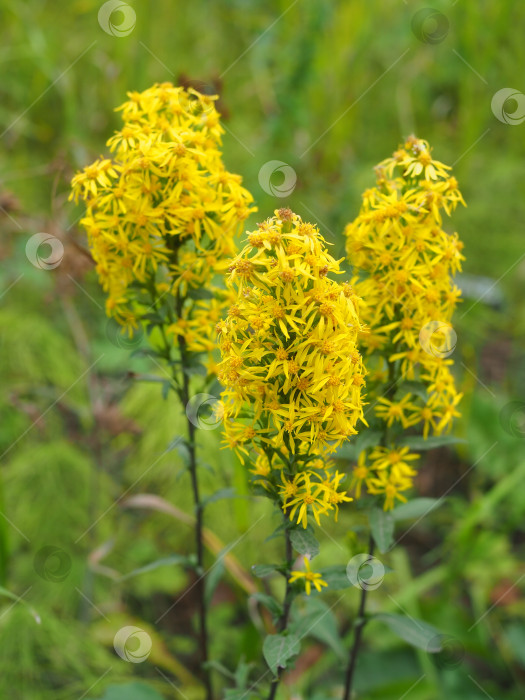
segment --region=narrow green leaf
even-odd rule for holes
[[[256,600],[266,607],[272,614],[275,619],[279,618],[283,611],[283,609],[281,605],[276,599],[269,595],[261,592],[257,592],[252,595],[252,598]]]
[[[391,513],[395,521],[424,517],[435,509],[444,502],[443,498],[438,499],[432,498],[416,498],[395,508]]]
[[[330,608],[324,601],[318,598],[307,598],[301,611],[299,611],[298,618],[291,628],[292,633],[300,639],[307,635],[320,641],[329,647],[341,658],[346,658],[346,652],[342,644],[338,633],[337,622]]]
[[[212,299],[214,295],[210,290],[203,288],[198,288],[194,289],[188,289],[186,296],[191,299],[198,300],[205,300]]]
[[[372,535],[377,546],[380,552],[384,553],[388,551],[394,540],[394,519],[391,512],[386,512],[379,508],[373,508],[368,515]]]
[[[178,436],[168,445],[167,452],[174,450],[176,450],[185,465],[188,466],[190,463],[190,452],[188,444],[186,440],[182,437]]]
[[[141,320],[145,321],[151,325],[162,325],[165,323],[165,319],[157,313],[148,313],[141,316]]]
[[[214,565],[206,576],[205,579],[205,597],[206,605],[209,606],[211,602],[214,593],[218,585],[224,574],[225,568],[223,557],[219,557]]]
[[[108,686],[103,696],[98,698],[98,700],[164,700],[162,696],[152,687],[140,682],[133,682],[122,684],[115,684]],[[86,700],[95,700],[91,697]]]
[[[300,554],[306,555],[313,559],[319,552],[319,544],[315,537],[310,529],[297,528],[290,531],[290,539],[295,550]]]
[[[252,566],[252,572],[256,577],[260,578],[264,578],[276,572],[280,569],[279,565],[269,564],[264,565],[256,565]]]
[[[323,568],[319,571],[322,575],[324,581],[328,584],[328,588],[334,590],[341,590],[349,587],[352,585],[350,582],[346,572],[346,567],[343,565],[334,565],[332,566]]]
[[[418,620],[401,615],[395,614],[380,613],[374,616],[374,618],[383,622],[390,628],[393,633],[411,645],[424,650],[429,653],[439,653],[442,649],[442,643],[443,633],[432,625]]]
[[[424,385],[420,382],[414,381],[405,381],[399,385],[396,391],[396,398],[401,398],[407,394],[413,394],[420,397],[426,404],[429,398]]]
[[[337,452],[336,457],[357,461],[359,454],[364,450],[370,447],[374,447],[380,444],[383,435],[382,431],[374,430],[366,430],[356,436],[355,441],[353,438],[342,446]]]
[[[41,620],[40,615],[36,612],[32,606],[31,606],[23,599],[2,586],[0,586],[0,596],[8,598],[18,603],[21,603],[28,611],[34,619],[37,624],[41,624]]]
[[[195,364],[193,365],[184,367],[184,373],[188,376],[199,376],[204,377],[208,375],[208,370],[201,364]]]
[[[273,674],[277,675],[279,668],[286,668],[288,661],[299,653],[300,649],[300,644],[298,639],[293,635],[270,635],[265,638],[263,645],[263,653],[266,661]]]
[[[466,444],[467,440],[450,435],[444,435],[442,436],[432,436],[425,439],[421,436],[409,436],[400,439],[399,444],[402,446],[407,446],[414,450],[420,451],[433,449],[438,447],[456,444]]]
[[[120,577],[120,582],[164,566],[171,566],[175,564],[180,564],[186,566],[191,565],[191,561],[187,556],[176,554],[171,556],[159,559],[146,565],[133,570]]]
[[[285,528],[283,524],[280,524],[264,541],[265,543],[270,541],[278,537],[284,532]],[[262,489],[261,495],[267,495],[267,491],[263,490]]]
[[[208,497],[202,501],[202,505],[208,505],[217,501],[224,499],[228,499],[235,498],[237,495],[236,489],[230,487],[218,490]]]

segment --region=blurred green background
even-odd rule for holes
[[[525,687],[524,445],[525,337],[525,267],[523,171],[525,124],[504,124],[491,109],[492,96],[504,87],[523,90],[525,7],[508,0],[432,1],[433,14],[415,14],[427,5],[409,0],[264,0],[131,2],[137,21],[126,36],[115,36],[100,26],[98,1],[0,0],[0,227],[0,421],[2,581],[0,619],[0,697],[16,700],[197,698],[191,576],[167,557],[190,550],[190,531],[177,512],[161,512],[159,499],[190,513],[187,478],[176,450],[162,454],[184,427],[178,406],[162,401],[157,385],[134,382],[128,373],[161,372],[112,342],[103,311],[103,300],[76,226],[81,211],[68,202],[70,176],[105,150],[105,142],[120,121],[113,111],[131,90],[142,90],[157,81],[196,81],[205,91],[220,92],[225,129],[224,157],[230,171],[241,173],[259,208],[250,225],[285,204],[317,224],[341,254],[343,225],[357,215],[361,192],[374,183],[373,167],[412,132],[430,141],[437,159],[453,165],[468,207],[457,211],[451,224],[465,242],[464,301],[456,315],[456,368],[466,395],[456,432],[467,441],[457,449],[443,448],[427,453],[418,484],[421,496],[446,497],[442,506],[416,525],[400,523],[401,546],[383,558],[394,571],[371,599],[371,610],[407,613],[429,621],[449,636],[449,653],[436,657],[408,647],[378,625],[367,626],[357,685],[358,698],[390,700],[522,699]],[[277,522],[266,504],[250,497],[245,470],[226,451],[218,452],[219,431],[208,431],[201,440],[205,461],[205,492],[232,486],[239,498],[209,504],[205,524],[219,538],[218,549],[239,541],[231,552],[247,570],[246,579],[221,564],[211,577],[213,654],[225,668],[214,673],[232,688],[237,661],[243,656],[253,680],[261,675],[262,619],[246,596],[253,586],[275,585],[250,579],[249,566],[274,561],[277,543],[264,541]],[[345,639],[358,601],[357,589],[327,595],[331,633],[303,642],[305,656],[281,691],[284,697],[324,700],[341,695],[342,650],[331,634],[336,627]],[[324,539],[319,565],[342,564],[362,548],[359,516],[350,507]],[[148,631],[155,644],[146,664],[129,664],[113,653],[113,636],[120,627],[134,624]],[[66,250],[62,263],[51,272],[32,266],[24,253],[28,238],[39,231],[60,238]],[[258,171],[270,160],[281,160],[295,170],[298,184],[288,198],[272,197],[259,186]],[[54,574],[45,562],[51,546],[65,552]],[[140,506],[128,500],[139,494],[152,496]]]

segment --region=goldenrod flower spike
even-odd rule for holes
[[[457,392],[450,368],[453,362],[450,356],[455,344],[455,335],[450,322],[461,293],[451,278],[461,267],[463,246],[456,233],[448,234],[442,228],[442,212],[449,216],[458,205],[464,203],[457,181],[450,173],[451,168],[432,158],[431,149],[426,141],[411,136],[392,156],[376,167],[377,186],[364,192],[360,214],[345,230],[348,257],[355,270],[355,277],[352,281],[356,293],[362,300],[360,314],[368,329],[362,338],[362,346],[369,356],[367,362],[369,395],[375,404],[374,413],[389,430],[396,432],[420,425],[424,436],[437,436],[450,428],[454,417],[458,417],[457,405],[462,396]],[[412,470],[386,469],[375,459],[377,451],[370,456],[373,463],[367,465],[367,455],[360,456],[352,482],[358,496],[364,483],[370,493],[384,493],[386,510],[393,507],[395,499],[404,500],[402,492],[411,488],[413,479]],[[399,380],[419,381],[427,394],[426,400],[422,392],[395,396]],[[400,449],[389,444],[395,455]]]
[[[140,93],[129,93],[129,100],[119,108],[125,125],[107,142],[113,154],[111,159],[102,157],[73,177],[72,197],[85,201],[87,210],[81,224],[87,231],[89,245],[100,281],[107,294],[106,311],[132,333],[143,315],[157,310],[158,302],[169,308],[171,325],[166,329],[174,345],[182,338],[188,351],[209,353],[214,347],[214,327],[230,303],[229,297],[214,284],[215,278],[224,272],[225,261],[237,253],[234,238],[253,208],[252,197],[241,185],[241,177],[227,171],[222,161],[221,146],[222,129],[214,102],[218,99],[163,82]],[[202,289],[206,290],[206,299],[199,296]]]
[[[226,388],[223,397],[231,418],[224,425],[232,447],[246,452],[246,445],[268,446],[274,438],[294,454],[307,444],[310,452],[317,450],[332,451],[356,431],[356,424],[362,416],[362,391],[365,371],[357,347],[357,337],[361,327],[358,311],[359,301],[350,285],[337,283],[330,275],[340,274],[339,263],[327,251],[325,242],[317,228],[288,210],[279,210],[273,217],[259,225],[258,231],[248,234],[248,244],[230,266],[230,284],[237,289],[237,297],[225,321],[218,325],[221,352],[220,379]],[[240,412],[250,411],[250,424],[248,428],[238,420]]]
[[[309,513],[318,521],[321,515],[331,512],[337,515],[338,504],[350,500],[340,486],[341,476],[317,457],[328,453],[357,432],[357,424],[363,417],[364,368],[356,340],[362,328],[359,316],[359,301],[350,284],[337,282],[332,276],[340,274],[339,263],[328,253],[327,245],[316,226],[306,222],[288,209],[281,209],[247,236],[248,244],[231,264],[229,282],[237,295],[226,320],[218,324],[219,340],[222,358],[218,375],[225,388],[224,395],[226,443],[242,456],[255,455],[254,479],[279,501],[289,517],[307,527]]]

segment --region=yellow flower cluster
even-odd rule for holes
[[[223,401],[227,444],[242,456],[254,452],[256,480],[271,491],[291,517],[306,526],[309,508],[318,522],[319,514],[337,510],[337,505],[349,499],[339,487],[342,476],[319,459],[356,433],[356,424],[363,416],[362,392],[365,372],[357,344],[361,325],[358,313],[359,302],[350,284],[341,284],[330,278],[329,273],[340,273],[339,264],[327,251],[326,244],[317,227],[304,221],[288,209],[275,211],[275,216],[258,225],[258,230],[248,234],[248,244],[231,265],[230,284],[236,289],[237,297],[225,320],[217,325],[222,360],[219,366],[219,377],[224,386]]]
[[[449,173],[450,167],[432,159],[430,146],[426,141],[411,136],[403,146],[376,168],[377,187],[365,191],[359,216],[345,228],[348,255],[357,276],[352,282],[358,296],[364,300],[360,313],[368,328],[361,343],[369,356],[369,396],[374,400],[376,416],[391,430],[420,426],[425,438],[431,433],[437,436],[450,427],[460,398],[450,369],[455,337],[450,321],[461,292],[453,283],[452,277],[461,267],[463,245],[456,234],[447,234],[442,227],[442,211],[449,216],[459,203],[464,204],[456,179]],[[385,507],[393,507],[393,499],[412,486],[412,473],[378,467],[373,455],[362,455],[354,473],[356,483],[366,482],[369,492],[386,494]],[[403,380],[420,382],[425,391],[404,393],[401,397],[396,396],[396,390]],[[389,445],[396,456],[399,452],[395,445]],[[371,476],[362,476],[371,469]]]
[[[141,93],[129,93],[129,100],[120,107],[125,125],[107,143],[114,155],[111,159],[102,157],[74,176],[72,198],[85,200],[87,212],[80,224],[86,229],[90,248],[102,286],[107,293],[106,311],[132,333],[143,315],[162,310],[174,336],[183,337],[190,351],[212,350],[214,343],[214,328],[230,299],[214,287],[215,278],[226,270],[224,261],[236,254],[234,237],[253,209],[251,196],[241,185],[241,177],[227,171],[222,161],[221,146],[222,129],[214,103],[217,98],[165,83],[155,85]]]
[[[393,509],[396,499],[405,503],[407,499],[402,493],[412,487],[412,480],[416,473],[409,462],[419,459],[419,455],[411,453],[408,447],[394,448],[377,447],[368,454],[364,449],[359,455],[357,464],[353,471],[351,486],[355,491],[356,498],[360,498],[363,482],[366,486],[367,491],[371,494],[384,496],[384,510]]]

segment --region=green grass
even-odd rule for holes
[[[270,216],[274,208],[288,204],[306,219],[315,220],[341,255],[343,226],[357,214],[361,192],[374,182],[373,167],[412,132],[431,141],[436,159],[452,164],[469,207],[456,212],[451,225],[466,243],[466,272],[500,280],[507,302],[498,312],[467,300],[458,314],[458,351],[454,356],[466,397],[457,432],[469,440],[455,452],[441,452],[432,460],[420,487],[425,496],[442,493],[476,462],[439,511],[420,524],[398,554],[384,560],[395,569],[371,606],[397,613],[389,594],[410,611],[461,640],[467,659],[456,668],[435,667],[386,632],[368,637],[358,687],[365,697],[398,700],[426,672],[425,679],[406,696],[411,700],[482,700],[486,696],[468,677],[472,675],[494,698],[518,699],[525,660],[525,610],[519,596],[502,599],[473,631],[467,630],[521,574],[523,550],[523,440],[508,435],[501,423],[501,408],[525,391],[523,295],[525,291],[522,194],[525,126],[498,122],[491,109],[492,95],[504,87],[523,88],[525,7],[507,0],[433,1],[450,22],[448,36],[438,44],[421,43],[410,28],[413,15],[426,4],[399,0],[323,0],[135,1],[136,27],[127,37],[109,36],[98,24],[99,1],[0,0],[0,197],[7,216],[0,209],[0,290],[10,290],[0,297],[0,453],[9,448],[2,467],[4,513],[17,528],[1,520],[9,554],[6,587],[20,595],[32,585],[28,600],[44,620],[39,629],[24,605],[0,618],[0,695],[19,700],[80,699],[111,665],[115,667],[86,697],[99,697],[106,685],[141,675],[167,699],[180,694],[145,664],[134,668],[112,655],[110,626],[76,591],[81,589],[112,622],[130,614],[153,625],[160,608],[189,585],[188,573],[163,567],[122,584],[109,576],[108,569],[122,574],[189,548],[186,527],[160,513],[112,506],[123,491],[154,493],[189,513],[186,478],[179,457],[171,452],[134,488],[146,465],[154,462],[180,428],[179,410],[162,402],[155,386],[131,384],[126,370],[144,371],[145,363],[112,346],[107,337],[102,293],[70,243],[65,245],[69,256],[53,275],[33,269],[23,253],[27,237],[42,230],[84,243],[74,224],[81,211],[68,202],[70,176],[102,151],[120,119],[113,110],[131,91],[183,76],[219,87],[225,119],[224,155],[229,169],[242,174],[260,209],[249,224]],[[205,436],[204,458],[215,467],[204,475],[204,492],[233,485],[244,498],[211,504],[207,522],[225,544],[233,542],[261,516],[272,519],[262,502],[248,499],[245,470],[218,446],[218,431]],[[227,575],[223,603],[212,612],[217,631],[213,651],[231,670],[241,656],[260,662],[260,619],[248,615],[246,595]],[[154,662],[174,679],[174,659],[195,672],[189,620],[172,617],[157,629],[156,646],[167,651]],[[359,518],[346,511],[323,548],[321,566],[344,563],[360,549]],[[33,558],[40,545],[63,545],[72,557],[71,575],[59,586],[35,577]],[[270,197],[259,187],[258,170],[269,160],[285,161],[297,172],[297,187],[288,199]],[[328,700],[327,682],[340,672],[336,655],[327,650],[317,665],[303,671],[300,691],[313,700]],[[277,559],[277,540],[264,543],[271,524],[255,528],[234,552],[245,565]],[[337,605],[337,621],[344,635],[358,598],[352,591]],[[125,420],[133,423],[116,435],[108,418]],[[109,508],[95,528],[82,535],[91,522]],[[102,571],[87,564],[95,550]],[[19,206],[8,206],[5,191],[17,198]],[[191,683],[183,689],[192,700],[197,697]]]

